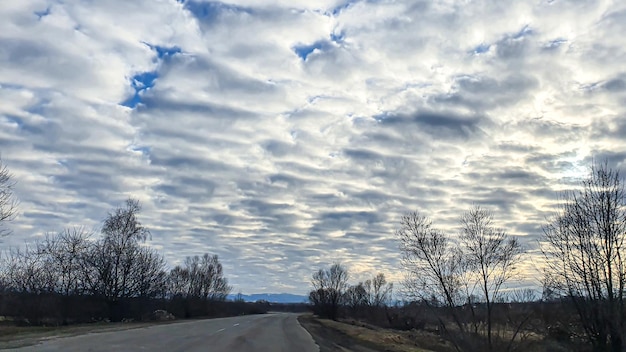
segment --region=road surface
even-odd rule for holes
[[[85,335],[51,339],[35,345],[21,348],[13,351],[158,351],[204,351],[221,351],[244,352],[250,351],[287,352],[318,352],[319,348],[311,336],[297,321],[297,314],[268,314],[264,315],[244,316],[229,318],[211,319],[151,326],[150,327],[117,331],[89,333]]]

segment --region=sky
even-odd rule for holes
[[[436,225],[457,236],[459,216],[476,203],[493,211],[495,223],[522,242],[527,251],[517,285],[536,285],[541,270],[536,266],[542,227],[558,202],[559,193],[586,174],[592,160],[607,160],[612,167],[626,168],[626,2],[619,0],[540,0],[526,1],[452,0],[430,1],[374,0],[227,0],[220,2],[197,0],[20,0],[0,4],[0,154],[17,182],[15,193],[20,202],[18,217],[9,225],[14,234],[2,240],[1,247],[20,245],[75,225],[97,230],[108,213],[130,196],[142,201],[141,221],[152,231],[149,245],[159,250],[172,267],[191,255],[218,254],[235,292],[252,293],[271,292],[308,293],[312,271],[341,261],[350,271],[353,283],[383,271],[391,281],[401,282],[400,254],[394,233],[404,213],[416,210],[430,217]]]

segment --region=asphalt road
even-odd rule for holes
[[[183,352],[204,351],[221,351],[244,352],[251,351],[292,352],[307,352],[320,351],[311,336],[297,321],[297,314],[267,314],[265,315],[243,316],[230,318],[212,319],[151,326],[144,328],[116,331],[94,333],[78,336],[51,339],[32,346],[13,350],[16,351],[158,351],[179,351]]]

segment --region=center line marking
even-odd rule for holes
[[[225,328],[223,328],[219,330],[216,332],[221,332],[225,330]]]
[[[241,324],[237,323],[232,326],[239,326]]]

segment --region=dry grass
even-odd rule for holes
[[[378,347],[381,351],[398,352],[422,352],[445,351],[452,350],[448,344],[437,336],[431,333],[414,331],[399,331],[381,328],[368,324],[352,320],[336,321],[322,319],[317,320],[323,325],[327,327],[340,332],[354,339],[359,340]]]
[[[310,331],[317,343],[320,335],[324,339],[334,341],[334,345],[327,349],[321,348],[322,352],[353,351],[357,352],[364,351],[405,352],[456,352],[453,345],[431,330],[419,330],[401,331],[382,328],[356,320],[350,319],[335,321],[307,316],[307,319],[324,329],[316,329],[317,337],[315,333]],[[584,350],[583,346],[570,342],[559,342],[551,339],[547,339],[541,334],[526,332],[516,346],[517,351],[542,352],[550,351],[557,352]],[[450,333],[455,334],[453,328]],[[302,324],[309,330],[308,326]],[[480,350],[479,347],[473,350]]]

